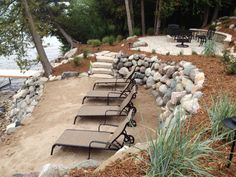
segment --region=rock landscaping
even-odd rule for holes
[[[198,109],[200,108],[198,100],[202,95],[202,91],[198,91],[203,87],[203,85],[205,78],[204,73],[195,66],[190,62],[183,61],[179,62],[163,62],[156,56],[151,57],[147,57],[143,54],[138,55],[136,54],[128,56],[122,53],[119,53],[114,61],[113,65],[114,75],[119,76],[125,77],[133,67],[136,67],[135,81],[138,84],[144,85],[147,89],[151,89],[153,95],[156,99],[157,104],[163,108],[163,112],[160,116],[160,121],[162,126],[164,127],[168,126],[171,119],[181,110],[185,115],[189,115],[197,113]]]

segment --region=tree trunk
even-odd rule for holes
[[[214,9],[214,10],[212,18],[211,23],[215,21],[217,19],[219,10],[220,8],[218,4]]]
[[[157,19],[157,15],[158,9],[159,0],[157,0],[156,3],[156,5],[154,15],[155,16],[154,21],[154,32],[156,28]]]
[[[71,49],[77,47],[78,41],[75,40],[67,33],[66,32],[58,23],[54,22],[56,26],[66,40],[70,45]]]
[[[48,59],[44,49],[42,45],[41,39],[38,33],[37,33],[35,25],[31,14],[27,0],[21,0],[22,3],[25,11],[25,14],[27,21],[28,19],[30,31],[36,48],[40,59],[40,61],[43,67],[45,76],[48,77],[52,72],[52,67]]]
[[[157,19],[156,24],[155,31],[155,35],[158,35],[159,34],[159,30],[161,25],[161,9],[162,5],[161,7],[162,3],[162,0],[159,0],[158,5],[158,10],[157,17],[156,21]]]
[[[145,17],[144,4],[144,0],[141,0],[141,16],[142,30],[142,35],[145,35]]]
[[[208,24],[209,10],[209,6],[205,6],[204,11],[204,15],[203,19],[202,28],[206,26]]]
[[[131,18],[132,28],[134,28],[134,13],[133,4],[133,0],[129,0],[129,6]]]
[[[129,33],[129,36],[132,36],[133,34],[133,29],[131,19],[131,17],[129,5],[129,0],[125,0],[125,4],[127,17],[127,21]]]

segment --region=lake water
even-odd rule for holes
[[[56,37],[52,36],[50,37],[43,38],[43,45],[48,47],[44,47],[46,53],[49,60],[51,61],[61,56],[60,48],[61,44],[59,40]],[[5,57],[4,56],[0,56],[0,69],[19,69],[14,59],[16,59],[15,58],[14,54],[13,56],[9,56]],[[12,90],[16,90],[20,88],[24,80],[25,79],[12,79],[12,84],[9,86],[4,88],[4,90],[8,89]],[[37,53],[36,48],[28,48],[27,51],[27,58],[31,59],[35,59],[37,57]],[[42,70],[42,67],[40,63],[37,65],[35,65],[30,68],[33,70]],[[8,81],[8,79],[1,79],[0,77],[0,87]]]

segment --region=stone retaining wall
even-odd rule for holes
[[[136,72],[135,76],[137,84],[142,84],[148,89],[150,88],[153,95],[156,99],[157,105],[163,107],[163,112],[160,116],[160,121],[162,126],[167,126],[172,119],[180,110],[186,114],[184,115],[190,115],[196,113],[200,107],[198,103],[199,98],[202,96],[202,92],[198,91],[203,87],[203,85],[205,78],[204,73],[195,66],[190,62],[182,61],[178,63],[176,62],[166,62],[162,61],[155,56],[149,58],[144,55],[132,55],[130,56],[120,53],[114,61],[113,68],[115,75],[126,76],[132,68],[132,67],[136,66]]]

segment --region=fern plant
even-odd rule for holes
[[[209,56],[215,56],[216,52],[216,44],[214,40],[207,40],[203,47],[204,47],[202,53],[204,54],[202,55]]]

